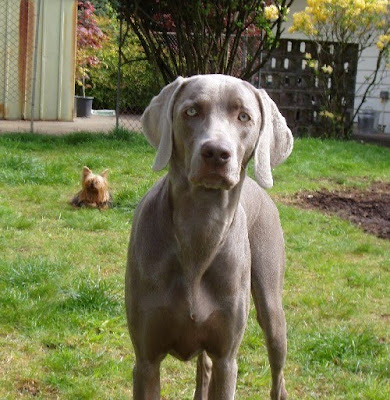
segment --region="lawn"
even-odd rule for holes
[[[131,399],[133,352],[125,322],[123,292],[127,246],[134,208],[142,196],[158,177],[151,169],[154,151],[140,135],[117,131],[108,135],[92,134],[74,134],[60,137],[22,134],[0,135],[0,398],[73,399]],[[356,143],[304,139],[297,140],[292,156],[274,171],[275,188],[269,191],[278,204],[285,233],[287,256],[284,302],[288,326],[289,353],[285,372],[290,399],[390,399],[389,325],[390,315],[390,246],[388,240],[379,239],[340,219],[291,206],[283,200],[301,190],[325,188],[366,187],[375,181],[390,181],[390,149]],[[270,375],[264,343],[252,310],[238,360],[237,399],[266,399],[270,388]],[[113,209],[103,212],[92,209],[74,209],[68,204],[71,197],[79,190],[81,169],[85,164],[97,173],[109,167],[109,176],[115,204]],[[181,363],[168,356],[162,368],[162,391],[164,399],[191,399],[194,391],[195,362]]]

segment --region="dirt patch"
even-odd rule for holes
[[[322,190],[314,192],[302,192],[296,195],[293,201],[294,204],[304,208],[315,209],[331,214],[335,214],[342,218],[350,221],[357,225],[367,232],[382,238],[390,239],[390,183],[378,182],[365,190],[351,189],[340,191],[332,191]]]
[[[20,382],[19,381],[18,387],[18,391],[21,395],[22,394],[35,397],[39,395],[40,391],[38,382],[32,379],[27,379]]]
[[[58,389],[45,385],[38,381],[34,379],[26,379],[21,379],[16,382],[16,389],[19,394],[18,398],[23,397],[29,398],[36,397],[48,399],[58,399]]]

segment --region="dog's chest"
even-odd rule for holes
[[[214,254],[184,256],[178,252],[167,262],[164,282],[163,297],[161,291],[157,296],[160,300],[159,312],[163,312],[169,321],[171,336],[174,338],[172,348],[173,353],[181,358],[186,359],[193,353],[210,345],[210,350],[219,348],[225,342],[221,338],[229,332],[234,331],[233,326],[244,329],[246,321],[248,308],[250,287],[250,258],[249,243],[245,235],[237,236],[234,227],[217,249]],[[165,299],[162,305],[161,298]]]
[[[175,234],[174,259],[173,263],[176,267],[172,273],[172,282],[176,282],[187,299],[197,295],[201,298],[209,296],[220,301],[236,294],[237,288],[241,286],[241,282],[250,272],[250,249],[246,226],[246,220],[241,208],[233,220],[221,223],[219,228],[215,229],[212,223],[203,225],[194,229],[190,227],[179,232],[179,234]],[[172,267],[167,263],[166,268]]]
[[[250,271],[249,260],[230,253],[230,258],[225,251],[217,255],[201,278],[188,275],[180,264],[179,259],[172,260],[170,271],[164,280],[164,284],[154,291],[147,294],[144,300],[147,298],[146,308],[142,314],[146,316],[146,325],[159,334],[159,344],[173,355],[184,360],[188,360],[201,351],[206,350],[211,354],[222,354],[225,347],[228,347],[233,340],[232,333],[239,335],[245,328],[248,312],[250,288]]]
[[[229,334],[235,331],[235,336],[244,330],[247,319],[250,289],[250,249],[244,210],[240,207],[237,214],[227,224],[214,229],[213,224],[201,225],[188,221],[183,230],[177,231],[169,224],[160,226],[153,230],[150,222],[150,235],[138,236],[132,247],[134,252],[131,259],[135,261],[131,275],[132,284],[130,293],[132,313],[135,317],[132,324],[144,327],[145,331],[155,332],[152,337],[157,341],[151,347],[162,348],[182,359],[187,359],[205,349],[212,353],[222,353],[224,348],[235,341]]]

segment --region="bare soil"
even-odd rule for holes
[[[39,395],[40,393],[39,386],[38,382],[32,379],[27,379],[22,381],[20,381],[18,386],[18,390],[21,395],[25,395],[29,397],[35,397]]]
[[[325,213],[338,215],[341,218],[348,220],[357,225],[367,232],[381,238],[390,239],[390,183],[384,182],[377,182],[365,190],[361,190],[353,188],[348,190],[332,191],[322,190],[314,192],[301,192],[294,197],[293,204],[303,208],[316,209]]]

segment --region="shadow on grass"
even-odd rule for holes
[[[104,146],[111,144],[123,145],[124,144],[136,147],[145,147],[145,149],[151,149],[143,135],[133,131],[129,131],[122,128],[112,130],[108,133],[79,132],[60,135],[24,133],[8,133],[0,135],[0,144],[6,147],[25,149],[53,149],[57,147],[70,146],[77,146],[85,144],[98,146],[100,144]]]

